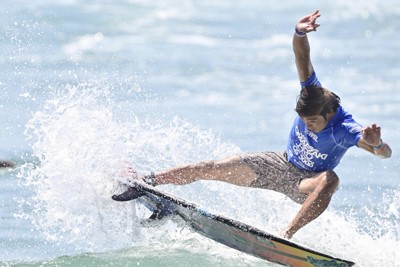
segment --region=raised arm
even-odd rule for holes
[[[310,48],[308,40],[306,33],[317,30],[316,29],[321,25],[315,22],[320,15],[318,10],[313,13],[309,15],[305,16],[298,21],[295,28],[295,33],[293,37],[293,48],[295,56],[295,60],[299,78],[301,82],[306,81],[313,72],[313,68],[310,57]]]

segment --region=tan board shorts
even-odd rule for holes
[[[255,153],[248,153],[239,155],[242,161],[245,163],[257,174],[258,178],[249,185],[251,187],[267,189],[279,192],[284,194],[296,202],[302,204],[307,197],[307,195],[299,191],[298,185],[302,180],[316,176],[319,173],[299,169],[287,160],[286,152],[259,152]]]

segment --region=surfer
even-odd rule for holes
[[[0,161],[0,168],[14,168],[15,166],[15,164],[9,161],[1,160]]]
[[[295,110],[297,114],[289,134],[289,139],[285,152],[269,152],[247,153],[232,156],[221,160],[209,161],[182,166],[161,172],[143,176],[138,176],[134,169],[130,169],[130,174],[133,179],[142,179],[147,183],[155,186],[163,184],[170,184],[181,185],[200,180],[218,180],[241,186],[261,188],[277,191],[284,194],[296,202],[302,205],[298,213],[281,234],[285,238],[289,239],[301,228],[318,217],[328,206],[339,184],[339,177],[334,171],[335,167],[339,164],[346,151],[351,147],[355,146],[382,158],[389,158],[391,154],[391,147],[381,139],[381,129],[376,123],[363,127],[353,119],[352,115],[344,110],[340,103],[340,98],[334,93],[323,87],[317,77],[310,59],[310,48],[307,34],[316,30],[321,25],[316,22],[320,15],[319,10],[300,19],[296,24],[293,39],[293,48],[297,70],[301,86]],[[113,200],[124,201],[134,199],[141,196],[141,192],[132,187],[121,194],[112,196]]]

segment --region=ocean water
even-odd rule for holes
[[[140,172],[158,171],[181,164],[219,158],[244,151],[280,151],[284,149],[291,123],[295,115],[293,110],[299,89],[291,44],[294,24],[302,16],[319,9],[322,15],[318,31],[309,35],[313,64],[323,84],[341,96],[343,105],[362,124],[378,123],[382,127],[383,139],[392,146],[392,159],[381,160],[356,148],[351,149],[336,170],[341,179],[341,185],[325,214],[298,232],[293,240],[314,249],[356,262],[358,266],[400,266],[400,236],[399,137],[400,69],[399,64],[400,36],[400,7],[395,0],[346,1],[342,0],[279,2],[267,0],[239,1],[179,1],[109,0],[87,1],[70,0],[48,1],[5,0],[1,2],[0,113],[0,159],[14,161],[18,168],[0,171],[0,266],[276,266],[228,248],[192,232],[179,221],[167,221],[157,225],[143,226],[140,221],[148,212],[135,202],[114,203],[109,196],[122,190],[118,180],[125,165],[133,165]],[[245,222],[272,233],[278,233],[293,217],[300,207],[278,193],[229,185],[219,182],[197,182],[186,186],[163,186],[166,190],[195,202],[211,210]]]

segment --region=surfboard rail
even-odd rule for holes
[[[135,186],[146,194],[141,199],[142,203],[148,208],[153,211],[157,211],[169,215],[173,214],[179,216],[195,231],[211,239],[240,251],[268,261],[286,266],[301,267],[344,267],[353,266],[355,263],[351,261],[345,260],[328,255],[295,243],[286,239],[278,237],[269,233],[247,224],[227,217],[219,214],[212,213],[204,209],[193,203],[149,185],[136,181]]]

